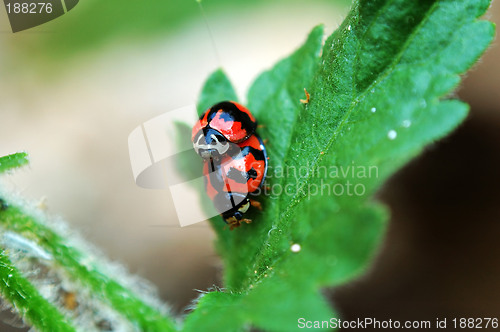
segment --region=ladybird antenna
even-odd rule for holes
[[[208,19],[205,11],[202,4],[202,0],[195,0],[198,4],[204,20],[211,42],[214,52],[216,59],[216,60],[218,67],[222,67],[221,62],[219,54],[212,31],[210,27]]]

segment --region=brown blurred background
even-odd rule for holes
[[[35,201],[44,199],[49,213],[62,216],[89,241],[104,251],[109,258],[123,262],[134,273],[141,275],[158,286],[161,297],[179,314],[201,290],[220,283],[221,265],[212,248],[213,233],[205,223],[180,229],[173,217],[173,207],[168,192],[141,189],[134,184],[129,164],[127,138],[130,131],[143,122],[168,110],[185,105],[195,100],[204,79],[216,66],[223,65],[242,97],[255,75],[298,47],[312,27],[322,21],[331,32],[346,13],[346,7],[325,1],[312,1],[305,7],[300,1],[246,4],[221,0],[206,8],[217,52],[210,41],[206,26],[197,7],[189,5],[171,26],[153,25],[147,14],[141,20],[151,22],[150,30],[142,31],[136,17],[128,18],[125,13],[117,13],[126,23],[107,26],[96,15],[95,25],[107,32],[86,38],[84,33],[72,35],[70,30],[85,27],[98,2],[89,0],[54,22],[19,34],[10,33],[4,12],[0,13],[0,67],[0,106],[1,112],[0,155],[26,149],[31,155],[31,166],[3,179],[21,195]],[[380,319],[421,320],[449,317],[500,317],[500,202],[500,59],[500,49],[496,43],[468,76],[457,95],[471,105],[470,117],[455,133],[430,147],[389,181],[380,193],[380,199],[389,205],[392,215],[386,239],[370,271],[360,279],[338,289],[326,291],[344,318],[372,317]],[[500,23],[500,7],[497,2],[486,17]],[[7,325],[0,322],[0,331],[7,331]]]

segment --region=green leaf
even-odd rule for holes
[[[5,156],[0,157],[0,174],[12,169],[21,167],[28,164],[29,163],[28,154],[24,152],[18,152],[20,153],[16,153]]]
[[[351,280],[366,269],[384,233],[387,213],[383,207],[373,202],[371,197],[386,179],[427,145],[449,133],[466,117],[468,105],[446,97],[460,82],[459,76],[474,64],[490,43],[495,32],[492,23],[477,20],[489,6],[489,1],[429,1],[394,0],[390,1],[356,1],[344,22],[328,39],[320,52],[322,28],[314,28],[304,46],[259,77],[249,91],[248,106],[264,128],[258,130],[261,137],[268,139],[269,177],[267,184],[272,189],[260,197],[264,210],[250,214],[254,222],[231,231],[224,230],[221,218],[211,220],[218,234],[217,249],[225,263],[224,278],[225,289],[203,295],[186,321],[185,331],[198,331],[218,320],[221,331],[236,331],[250,325],[263,329],[288,331],[298,329],[298,318],[303,317],[307,320],[327,320],[335,315],[320,293],[321,287],[337,285]],[[217,72],[207,82],[201,95],[202,109],[234,94],[230,84],[221,72]],[[304,98],[304,87],[310,94],[310,101],[304,105],[299,101]]]
[[[221,69],[219,69],[210,76],[205,83],[200,96],[197,108],[199,115],[203,114],[207,109],[217,102],[225,100],[238,101],[236,94],[229,80]]]

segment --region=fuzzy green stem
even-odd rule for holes
[[[3,297],[30,323],[38,330],[43,331],[75,331],[74,327],[67,320],[57,309],[44,298],[39,293],[33,285],[26,279],[22,275],[13,265],[4,250],[0,254],[0,290]]]
[[[10,206],[3,211],[0,211],[0,222],[2,226],[35,241],[51,253],[55,261],[67,271],[71,278],[92,290],[93,294],[109,305],[124,317],[136,325],[143,331],[176,331],[174,320],[165,316],[155,308],[150,306],[137,297],[134,293],[101,271],[99,267],[83,263],[86,255],[77,249],[69,245],[64,238],[33,217],[28,215],[19,206]]]
[[[0,173],[2,173],[8,170],[26,165],[29,163],[28,157],[27,153],[23,152],[18,152],[20,153],[16,153],[1,157],[0,158]]]

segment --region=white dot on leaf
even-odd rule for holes
[[[409,120],[405,120],[402,122],[402,126],[406,128],[410,127],[411,125],[411,121]]]
[[[387,135],[390,140],[394,140],[397,136],[397,132],[394,130],[390,130]]]
[[[297,253],[295,252],[299,252],[301,249],[301,248],[300,244],[293,244],[290,248],[291,251]]]
[[[371,110],[372,113],[375,113],[376,112],[376,108],[374,107],[372,107]]]

